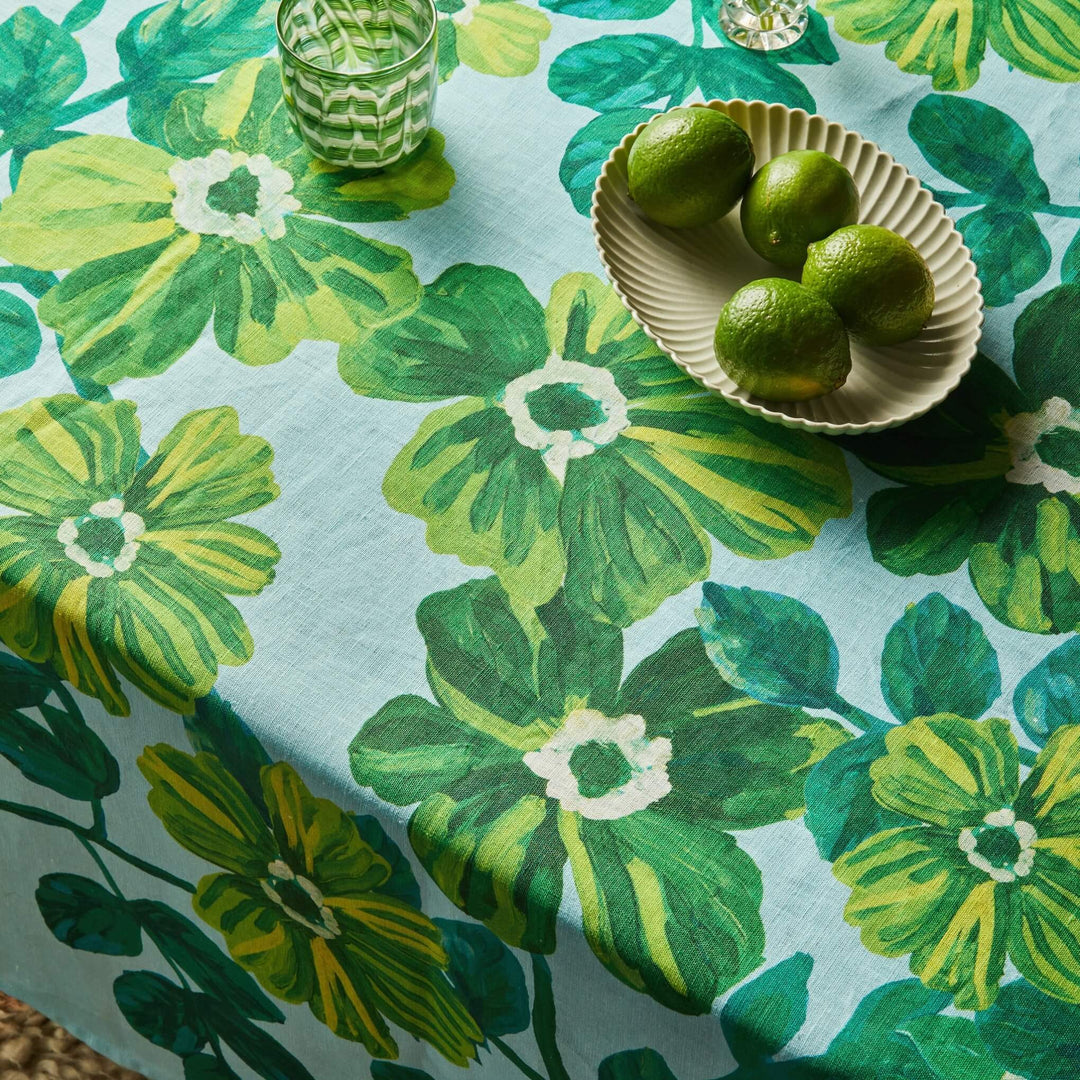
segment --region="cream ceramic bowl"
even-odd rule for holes
[[[713,335],[720,308],[740,286],[761,277],[799,277],[759,258],[742,236],[737,207],[721,221],[699,229],[676,230],[649,222],[628,196],[627,159],[632,142],[644,123],[623,138],[601,170],[592,201],[592,222],[600,258],[619,296],[645,331],[682,369],[729,401],[768,420],[794,427],[834,434],[875,432],[914,419],[942,401],[970,368],[981,332],[983,304],[976,268],[955,225],[919,181],[877,145],[823,117],[777,104],[737,100],[709,102],[707,106],[730,116],[752,136],[757,166],[790,149],[820,149],[839,159],[851,172],[861,196],[860,221],[888,227],[909,239],[922,253],[934,276],[937,300],[931,318],[918,338],[898,346],[872,347],[851,342],[852,370],[844,387],[824,396],[804,402],[768,402],[744,392],[722,371],[714,356]]]

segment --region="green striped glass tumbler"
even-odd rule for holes
[[[369,169],[387,166],[408,155],[422,142],[432,122],[437,86],[437,12],[432,0],[280,0],[276,22],[285,102],[298,134],[315,156],[334,165]]]

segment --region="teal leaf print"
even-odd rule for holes
[[[1019,681],[1014,694],[1013,702],[1016,718],[1025,732],[1037,746],[1043,746],[1056,729],[1069,724],[1080,724],[1080,637],[1073,637],[1051,652]]]
[[[35,362],[41,343],[41,333],[37,318],[32,308],[21,299],[5,291],[0,290],[0,378],[26,370]]]
[[[138,921],[126,902],[94,881],[79,875],[53,872],[42,877],[35,892],[38,908],[48,928],[58,940],[75,949],[113,956],[137,956],[142,950],[141,929]]]
[[[1021,293],[1037,284],[1048,272],[1051,262],[1051,248],[1032,213],[991,204],[964,216],[956,222],[976,263],[986,305],[992,307],[1009,304]]]
[[[559,177],[576,210],[583,215],[589,215],[593,192],[602,167],[613,149],[624,136],[653,115],[650,109],[631,108],[613,110],[594,117],[573,135],[567,146],[560,163]]]
[[[197,1052],[205,1045],[208,1037],[207,1025],[199,1009],[197,995],[177,985],[161,975],[151,971],[126,971],[114,981],[113,991],[117,1006],[133,1029],[151,1042],[175,1054],[183,1056]]]
[[[1080,280],[1080,232],[1078,232],[1070,243],[1063,256],[1060,273],[1062,283],[1074,283]]]
[[[235,1010],[223,1007],[215,1000],[200,995],[199,1005],[202,1011],[204,1021],[250,1069],[265,1080],[314,1080],[310,1073],[297,1058],[271,1036]]]
[[[420,910],[422,898],[419,884],[416,879],[409,859],[385,831],[378,818],[373,815],[348,814],[349,818],[353,823],[361,840],[386,862],[389,869],[389,874],[380,891]]]
[[[972,1020],[955,1016],[927,1015],[912,1019],[898,1030],[911,1039],[922,1058],[935,1075],[943,1080],[1002,1080],[1002,1066],[992,1056]]]
[[[627,35],[606,35],[594,40],[571,46],[557,56],[549,68],[548,85],[552,92],[567,102],[586,106],[599,112],[645,106],[666,101],[675,105],[696,87],[697,81],[693,66],[694,52],[670,38],[653,34],[631,34]]]
[[[253,1019],[281,1023],[285,1016],[262,992],[253,978],[228,956],[193,922],[163,903],[152,900],[137,900],[130,903],[129,909],[164,956],[182,970],[205,992]]]
[[[598,1069],[598,1080],[677,1080],[661,1055],[650,1047],[641,1049],[621,1051],[602,1060]]]
[[[270,763],[270,758],[248,726],[235,712],[229,703],[213,692],[195,701],[194,713],[184,717],[185,732],[192,749],[197,753],[201,751],[215,755],[222,763],[265,817],[266,811],[262,800],[261,769]]]
[[[799,952],[763,972],[733,993],[721,1011],[720,1022],[728,1046],[736,1060],[743,1068],[752,1069],[764,1059],[770,1058],[789,1043],[805,1022],[808,1002],[807,983],[813,967],[813,958],[808,954]]]
[[[541,6],[555,13],[596,20],[645,20],[653,18],[661,14],[671,6],[673,0],[540,0]]]
[[[697,613],[706,652],[726,682],[758,700],[778,705],[826,709],[836,704],[839,663],[838,649],[821,616],[796,599],[779,594],[707,582],[703,587],[703,604]]]
[[[57,284],[56,274],[46,271],[36,270],[29,267],[13,265],[0,266],[0,282],[18,284],[35,298],[39,299],[52,287]]]
[[[812,7],[807,11],[808,19],[807,29],[804,34],[794,45],[778,50],[770,50],[764,53],[764,58],[774,63],[791,64],[820,64],[831,65],[840,59],[839,54],[832,40],[826,19]],[[718,17],[719,5],[708,3],[705,8],[710,23],[722,38]]]
[[[550,1080],[570,1080],[557,1045],[556,1014],[551,973],[546,960],[542,955],[533,954],[532,961],[534,1000],[532,1019],[535,1039]]]
[[[908,127],[909,134],[927,160],[937,171],[963,188],[981,196],[986,203],[996,202],[1015,207],[1039,207],[1049,202],[1049,190],[1038,172],[1031,141],[1018,123],[1000,110],[973,99],[940,94],[929,94],[913,107]]]
[[[183,1058],[184,1080],[240,1080],[237,1074],[222,1059],[206,1053],[195,1053]]]
[[[44,726],[23,712],[0,702],[0,755],[8,759],[31,782],[47,787],[68,798],[83,801],[101,799],[119,788],[119,766],[101,739],[86,725],[81,716],[41,701],[35,705],[44,721]]]
[[[1080,329],[1080,283],[1069,283],[1055,287],[1032,301],[1019,316],[1014,325],[1014,346],[1013,365],[1017,381],[1028,396],[1030,406],[1036,409],[1046,401],[1053,398],[1063,399],[1074,407],[1080,406],[1080,366],[1076,362],[1075,346]]]
[[[907,823],[906,818],[883,807],[873,796],[869,767],[886,753],[884,733],[865,734],[836,748],[811,769],[806,781],[804,823],[813,835],[822,858],[832,862],[871,835]]]
[[[79,0],[68,12],[64,17],[61,24],[67,30],[73,32],[83,28],[96,18],[104,6],[106,0]]]
[[[45,16],[35,6],[20,7],[0,27],[0,129],[6,131],[10,141],[13,130],[18,130],[20,143],[31,142],[34,134],[51,127],[51,115],[86,79],[86,63],[81,47],[66,29]]]
[[[376,1060],[371,1063],[371,1080],[433,1080],[429,1073],[422,1070],[401,1065],[391,1062]]]
[[[739,47],[729,46],[721,48],[698,49],[693,52],[697,83],[706,99],[737,97],[777,102],[812,112],[816,109],[815,100],[801,80],[775,63],[768,62],[763,55]]]
[[[996,1002],[989,1010],[976,1014],[975,1020],[979,1033],[999,1063],[1007,1070],[1042,1080],[1075,1080],[1080,1053],[1080,1006],[1049,998],[1024,980],[1016,980],[1002,987]]]
[[[260,0],[167,0],[134,16],[117,38],[116,45],[122,75],[131,81],[146,83],[158,80],[194,80],[221,70],[239,59],[262,55],[275,46],[274,9]]]
[[[435,919],[435,923],[442,932],[442,944],[449,958],[447,973],[458,994],[485,1037],[499,1036],[521,1032],[530,1025],[529,999],[523,971],[517,959],[498,937],[483,925],[455,920]]]
[[[53,689],[54,681],[50,676],[26,662],[8,653],[0,652],[0,701],[4,709],[20,709],[37,706],[44,702]]]
[[[965,610],[953,604],[939,593],[932,593],[916,604],[911,605],[887,633],[881,660],[881,690],[890,709],[900,721],[947,712],[975,719],[981,717],[1000,693],[1001,679],[997,655],[978,622]]]

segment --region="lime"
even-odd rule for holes
[[[748,243],[763,258],[786,268],[798,269],[805,261],[807,244],[826,237],[835,230],[858,221],[859,195],[850,173],[839,161],[822,151],[805,149],[791,151],[770,160],[755,174],[743,198],[741,209],[741,224]]]
[[[896,344],[917,336],[929,318],[934,306],[935,292],[933,277],[924,259],[910,242],[896,233],[883,227],[862,224],[845,227],[823,240],[810,244],[801,282],[827,300],[840,315],[851,334],[868,345]]]
[[[715,333],[716,356],[721,367],[740,387],[761,398],[774,401],[798,401],[823,395],[844,384],[851,367],[848,339],[840,318],[826,302],[799,283],[775,277],[754,281],[737,291],[722,309]]]
[[[628,178],[630,196],[649,218],[661,224],[679,228],[705,225],[726,215],[734,206],[745,190],[753,171],[754,153],[748,134],[726,115],[710,108],[693,106],[673,109],[650,120],[634,141],[628,159]]]

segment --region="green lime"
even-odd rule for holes
[[[848,339],[839,315],[820,297],[798,283],[786,279],[768,278],[752,282],[736,292],[722,309],[715,333],[716,356],[721,367],[740,387],[761,398],[773,401],[800,401],[825,394],[844,384],[851,367]]]
[[[926,262],[911,243],[896,233],[883,227],[862,224],[845,227],[823,240],[810,244],[802,275],[802,283],[822,296],[839,313],[850,333],[858,339],[870,345],[896,344],[917,336],[931,315],[935,300],[934,280]]]
[[[741,223],[745,237],[753,250],[767,260],[787,268],[797,269],[805,261],[807,244],[826,237],[835,230],[858,221],[859,194],[851,175],[839,161],[822,151],[806,149],[791,151],[770,160],[755,174],[743,198],[741,209]]]
[[[753,171],[754,155],[750,139],[746,132],[727,116],[711,108],[691,106],[673,109],[652,119],[634,140],[628,159],[628,182],[631,197],[649,218],[661,224],[679,228],[705,225],[726,215],[734,206],[745,190]]]

